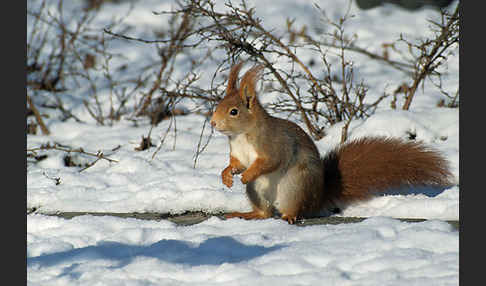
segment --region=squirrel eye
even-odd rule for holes
[[[230,115],[234,116],[238,114],[238,110],[236,109],[231,109],[230,111]]]

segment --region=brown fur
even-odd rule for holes
[[[343,145],[328,153],[324,158],[324,175],[326,183],[325,198],[326,202],[338,201],[344,203],[348,203],[369,198],[372,194],[404,186],[447,186],[451,184],[452,175],[449,170],[448,163],[437,151],[428,148],[422,143],[410,141],[405,141],[395,138],[369,137],[355,140]]]
[[[343,203],[349,203],[368,198],[374,193],[407,185],[411,186],[430,185],[443,186],[450,185],[449,179],[451,175],[447,162],[438,152],[429,149],[421,143],[407,142],[397,139],[376,137],[359,139],[340,146],[321,159],[317,147],[309,136],[298,126],[290,121],[270,116],[260,104],[256,95],[255,84],[264,66],[255,66],[245,73],[238,88],[237,81],[242,64],[240,62],[231,69],[228,81],[227,93],[216,109],[211,119],[211,125],[219,131],[227,135],[230,142],[230,163],[221,173],[223,183],[230,188],[233,183],[233,175],[241,173],[241,182],[246,185],[247,196],[254,211],[246,213],[233,212],[226,217],[239,217],[247,219],[261,219],[277,215],[292,224],[298,218],[314,216],[324,208]]]
[[[237,92],[238,88],[237,85],[238,75],[241,68],[243,64],[243,62],[241,62],[233,66],[231,70],[228,78],[228,82],[226,92],[228,94],[230,94],[234,92]]]

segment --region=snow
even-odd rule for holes
[[[75,148],[82,147],[87,150],[101,150],[109,157],[119,162],[111,163],[103,160],[80,173],[77,168],[63,168],[63,152],[39,162],[37,166],[29,166],[27,178],[27,208],[37,208],[45,212],[67,211],[114,212],[141,212],[182,213],[189,211],[221,212],[250,210],[244,191],[244,185],[236,178],[232,189],[227,189],[221,182],[220,173],[227,166],[229,149],[227,138],[223,135],[215,133],[208,147],[199,157],[195,168],[193,168],[195,151],[204,117],[196,115],[189,115],[177,119],[178,126],[176,148],[172,150],[174,134],[170,132],[161,150],[153,158],[154,148],[135,153],[134,148],[139,144],[141,136],[148,133],[146,128],[134,127],[127,123],[118,123],[112,127],[90,126],[74,122],[58,122],[50,124],[51,136],[28,136],[28,148],[40,145],[46,141],[68,143]],[[413,131],[417,139],[441,151],[450,161],[454,175],[458,178],[459,153],[458,146],[458,109],[423,111],[388,111],[378,112],[367,120],[353,122],[350,127],[350,139],[366,135],[405,137],[408,131]],[[382,215],[396,217],[429,218],[454,220],[459,218],[459,188],[454,186],[437,193],[421,189],[407,190],[408,194],[396,195],[386,194],[344,209],[342,216],[371,216]],[[316,143],[323,155],[339,143],[342,125],[337,124],[327,130],[328,135]],[[152,130],[152,134],[163,134],[170,122],[164,121]],[[56,186],[51,177],[59,177],[62,183]],[[109,150],[120,145],[120,149],[114,152]],[[394,118],[390,127],[390,117]],[[84,158],[90,162],[94,158]],[[447,140],[440,140],[445,136]]]
[[[408,223],[389,218],[379,217],[370,218],[358,224],[324,225],[297,227],[280,220],[248,221],[233,219],[225,221],[215,217],[194,226],[182,227],[167,221],[158,222],[108,217],[82,216],[70,220],[40,215],[30,215],[28,221],[28,279],[31,285],[265,285],[272,282],[281,285],[458,285],[458,234],[447,223],[435,220],[418,223]]]
[[[262,285],[270,284],[289,285],[457,285],[459,274],[459,232],[442,220],[459,220],[459,109],[436,108],[437,101],[445,97],[429,82],[420,87],[409,111],[390,109],[390,99],[383,101],[375,113],[367,119],[353,121],[348,129],[350,139],[373,135],[406,138],[412,132],[417,139],[442,152],[449,161],[456,185],[440,190],[423,188],[396,190],[350,206],[337,216],[370,217],[361,223],[296,227],[279,220],[247,221],[239,219],[224,220],[214,217],[193,226],[179,226],[166,220],[152,221],[88,215],[67,219],[43,215],[47,213],[76,211],[95,212],[153,212],[179,214],[188,211],[204,211],[212,213],[250,210],[243,187],[237,176],[230,190],[222,184],[220,174],[227,164],[229,148],[227,138],[219,133],[213,133],[206,149],[194,160],[205,117],[195,113],[176,117],[177,132],[169,131],[163,145],[159,142],[171,124],[170,120],[163,121],[151,131],[152,141],[158,147],[139,152],[134,150],[151,129],[148,121],[133,122],[123,119],[110,126],[98,126],[85,109],[82,100],[88,89],[81,88],[72,94],[63,95],[64,106],[86,123],[58,120],[55,113],[45,120],[52,135],[27,135],[27,148],[36,148],[43,144],[55,142],[95,153],[99,150],[118,163],[101,160],[81,173],[78,168],[64,166],[64,152],[44,151],[49,157],[36,164],[27,164],[27,208],[37,208],[36,213],[27,215],[27,283],[31,285]],[[388,5],[365,11],[360,10],[351,1],[350,12],[355,16],[346,23],[346,30],[359,36],[359,42],[372,52],[382,51],[381,44],[395,42],[401,33],[413,39],[428,34],[428,19],[438,16],[431,8],[412,12]],[[270,0],[248,1],[249,6],[254,6],[265,27],[283,30],[286,16],[295,19],[295,27],[308,26],[310,31],[329,28],[321,23],[321,16],[310,1],[281,0],[277,6]],[[355,66],[356,80],[364,79],[369,86],[368,96],[371,102],[385,92],[390,93],[404,81],[404,74],[358,54],[348,53]],[[147,1],[135,3],[133,9],[123,21],[134,28],[129,34],[152,39],[154,29],[168,24],[151,12],[170,9],[174,1]],[[113,52],[124,54],[124,60],[113,59],[114,67],[130,63],[129,72],[136,72],[147,63],[157,58],[154,47],[137,43],[116,41],[109,44]],[[130,3],[105,3],[93,23],[100,30],[114,18],[120,18],[129,11]],[[443,77],[443,89],[454,95],[459,84],[458,52],[448,57],[447,70]],[[327,136],[315,143],[323,155],[340,142],[342,123],[326,129]],[[329,18],[336,19],[347,9],[348,1],[319,1]],[[207,65],[201,73],[208,85],[216,65]],[[73,161],[91,163],[94,158],[72,153]],[[201,108],[191,101],[180,103],[181,107],[193,111]],[[425,222],[411,223],[396,220],[403,217],[429,219]],[[273,102],[277,95],[272,93],[260,96],[263,103]],[[76,9],[80,2],[64,2],[65,10]],[[311,51],[298,53],[305,62],[312,57]],[[201,141],[206,142],[211,134],[207,126]],[[183,64],[177,74],[184,75],[188,66]],[[107,98],[108,92],[100,90],[100,99]],[[312,72],[320,77],[319,67],[312,67]],[[28,1],[29,10],[39,1]],[[403,105],[403,99],[398,99],[397,106]],[[53,112],[43,108],[42,113]]]

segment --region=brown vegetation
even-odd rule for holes
[[[368,88],[366,81],[355,81],[354,67],[361,64],[348,61],[349,53],[357,53],[401,71],[408,77],[393,95],[392,108],[396,108],[397,96],[403,93],[406,99],[402,109],[408,110],[420,86],[428,78],[446,97],[438,106],[457,107],[459,103],[459,91],[452,96],[442,89],[440,67],[445,63],[450,52],[457,48],[459,35],[459,7],[451,14],[443,9],[440,23],[431,22],[434,37],[415,41],[402,37],[394,43],[382,43],[384,54],[375,54],[362,47],[352,32],[344,29],[351,16],[346,10],[339,19],[330,19],[320,7],[315,5],[329,29],[317,39],[310,34],[307,27],[296,27],[290,18],[281,24],[286,28],[280,33],[265,28],[262,20],[255,15],[255,10],[242,1],[237,5],[227,2],[225,11],[216,10],[214,0],[182,0],[174,10],[153,13],[169,19],[169,29],[154,31],[154,40],[130,36],[131,28],[123,25],[123,17],[107,25],[103,31],[94,31],[90,26],[105,2],[117,3],[119,1],[87,1],[84,9],[72,20],[64,16],[63,0],[57,0],[57,14],[48,13],[49,2],[44,0],[35,10],[28,8],[27,15],[31,19],[27,41],[27,87],[28,113],[35,116],[35,125],[40,127],[43,134],[50,134],[42,116],[42,109],[54,109],[60,112],[62,120],[72,119],[82,122],[63,102],[63,95],[87,87],[87,97],[81,101],[93,120],[99,125],[111,125],[123,118],[137,123],[140,118],[148,118],[153,127],[166,118],[171,121],[165,135],[161,136],[160,146],[171,129],[176,134],[176,115],[188,113],[175,107],[182,99],[197,102],[202,114],[210,114],[216,102],[222,98],[226,79],[220,77],[231,66],[242,59],[263,64],[265,68],[265,91],[274,91],[280,94],[278,101],[269,104],[268,109],[283,116],[298,115],[309,133],[316,140],[325,136],[325,128],[343,121],[341,141],[347,140],[350,121],[371,116],[380,102],[389,95],[385,93],[372,102],[366,100]],[[120,77],[127,66],[113,67],[112,60],[124,57],[111,51],[108,44],[114,41],[126,41],[127,46],[133,43],[148,45],[156,49],[159,60],[146,67],[139,73],[131,73],[131,78]],[[200,81],[199,72],[208,62],[217,62],[210,84]],[[174,72],[181,57],[191,61],[187,74],[176,76]],[[318,56],[307,64],[297,54],[298,49],[310,49]],[[201,135],[196,152],[196,156],[205,150],[213,131],[204,143]],[[327,76],[319,77],[312,72],[312,67],[318,64],[323,67]],[[148,134],[137,149],[144,150],[153,146]],[[101,87],[108,88],[108,103],[101,99]],[[277,62],[291,63],[291,71],[278,68]],[[390,53],[402,54],[403,61],[391,60]],[[195,57],[192,52],[197,49],[206,51],[204,56]],[[408,48],[408,55],[396,46],[405,43]],[[213,57],[217,51],[224,51],[224,59]],[[207,132],[209,125],[205,120],[201,133]],[[29,132],[36,132],[31,119]],[[337,58],[340,65],[330,65]]]

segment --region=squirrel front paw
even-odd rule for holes
[[[256,176],[251,172],[246,171],[241,174],[241,181],[243,184],[247,184],[249,182],[254,180]]]
[[[224,185],[225,185],[229,188],[231,188],[233,184],[233,177],[232,168],[233,167],[229,166],[223,170],[221,174],[222,180]]]

